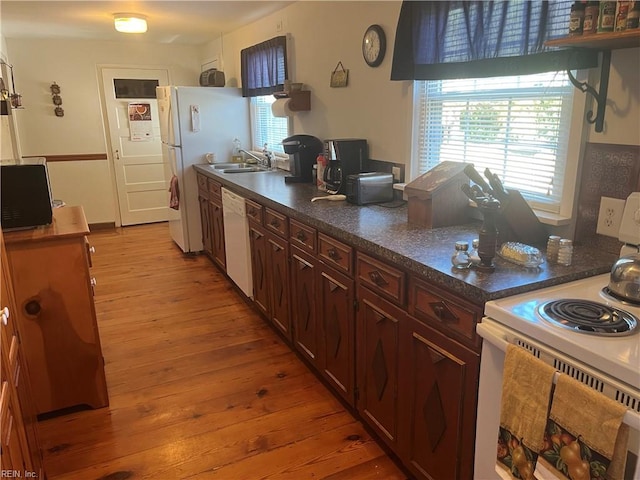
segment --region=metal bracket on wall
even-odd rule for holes
[[[596,103],[596,115],[592,109],[587,114],[587,122],[591,124],[595,124],[595,131],[599,133],[603,131],[605,113],[608,90],[611,54],[611,50],[602,50],[601,55],[599,91],[598,91],[586,82],[579,82],[573,75],[570,70],[567,71],[569,79],[573,85],[584,93],[587,93],[593,96]]]

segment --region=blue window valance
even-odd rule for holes
[[[501,1],[403,1],[396,31],[391,80],[433,80],[459,78],[475,78],[539,73],[543,72],[595,67],[598,63],[597,51],[584,49],[554,49],[543,45],[548,40],[564,37],[568,34],[571,2],[564,0],[551,1],[533,0],[505,0]]]
[[[287,69],[286,36],[280,36],[241,50],[241,66],[242,96],[247,97],[269,95],[284,89],[284,81],[288,78]]]

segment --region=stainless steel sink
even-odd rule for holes
[[[211,166],[215,169],[221,169],[242,168],[246,168],[259,166],[257,164],[243,163],[234,163],[228,162],[230,163],[222,163],[212,164]]]
[[[220,171],[225,174],[234,173],[241,173],[262,172],[266,172],[271,171],[265,167],[254,165],[243,167],[239,168],[235,166],[230,168],[225,168]]]
[[[219,163],[210,165],[210,167],[222,173],[242,173],[263,172],[267,172],[270,170],[265,166],[260,164],[254,163],[248,163],[244,162],[242,163]]]

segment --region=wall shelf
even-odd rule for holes
[[[603,50],[608,49],[608,50],[640,47],[640,29],[634,29],[629,31],[605,33],[577,36],[569,36],[545,42],[545,46],[561,47],[575,47],[596,49]]]
[[[288,105],[291,111],[310,111],[310,90],[299,90],[297,91],[281,92],[277,92],[273,94],[275,98],[279,99],[284,98],[290,98],[291,100]]]
[[[567,71],[569,79],[576,88],[593,96],[596,102],[596,114],[592,111],[587,112],[587,121],[595,126],[595,132],[602,132],[604,125],[604,117],[607,99],[610,68],[611,50],[640,47],[640,29],[626,31],[577,36],[569,36],[545,42],[545,46],[560,47],[587,48],[601,51],[601,57],[599,91],[586,82],[579,82],[570,71]]]

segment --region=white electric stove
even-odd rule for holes
[[[624,421],[630,426],[629,463],[625,479],[640,479],[640,347],[640,305],[621,301],[602,292],[609,282],[609,274],[604,274],[489,302],[485,306],[485,317],[477,327],[477,331],[483,338],[479,388],[474,479],[487,480],[501,478],[495,468],[497,435],[499,424],[504,352],[509,343],[521,346],[562,373],[567,374],[628,407]],[[640,193],[635,192],[627,201],[619,238],[626,244],[621,254],[638,253],[640,243]],[[576,312],[586,326],[578,327],[566,318]],[[561,317],[558,323],[552,319],[557,308]],[[569,314],[562,310],[568,305]]]
[[[609,273],[502,299],[488,302],[485,307],[485,316],[500,325],[514,330],[511,336],[523,335],[556,350],[628,385],[635,390],[640,390],[640,324],[640,305],[625,304],[604,294],[602,290],[609,283]],[[586,300],[612,309],[613,312],[625,312],[631,315],[631,324],[635,324],[635,328],[630,331],[624,326],[609,334],[604,332],[581,331],[577,329],[556,324],[549,320],[539,307],[558,300]],[[591,303],[584,307],[590,313]],[[596,306],[593,315],[599,315]],[[607,308],[602,308],[602,312],[608,312]]]

